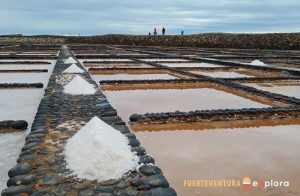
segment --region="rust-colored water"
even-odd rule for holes
[[[171,89],[149,90],[135,90],[113,91],[104,91],[105,94],[113,107],[117,109],[120,117],[126,122],[128,121],[130,115],[134,113],[140,114],[156,112],[173,112],[177,110],[182,111],[188,111],[212,109],[226,109],[253,108],[270,107],[232,94],[218,90],[210,88],[202,88],[200,89]]]
[[[283,94],[283,95],[295,97],[300,99],[300,85],[296,86],[296,85],[287,86],[272,84],[254,84],[248,83],[247,86],[249,86],[262,90],[272,92],[272,93]]]
[[[147,80],[164,79],[175,79],[177,78],[173,76],[168,74],[116,74],[112,75],[91,75],[92,78],[97,82],[98,82],[102,80]]]
[[[171,186],[175,188],[178,194],[191,196],[196,195],[223,195],[227,196],[240,195],[300,195],[300,144],[298,139],[300,136],[300,125],[292,125],[290,126],[261,127],[226,129],[220,129],[199,131],[195,130],[188,130],[149,132],[145,131],[136,133],[137,137],[150,155],[154,157],[157,165],[161,168],[169,181]],[[196,187],[190,188],[184,186],[184,180],[235,179],[241,180],[245,177],[249,177],[253,180],[273,180],[290,181],[290,187],[275,187],[267,189],[253,188],[245,189],[241,187],[228,188],[212,187]]]
[[[229,78],[247,77],[254,77],[249,75],[248,75],[235,72],[223,72],[221,71],[217,72],[213,72],[197,71],[190,71],[193,73],[197,74],[204,75],[212,77]]]

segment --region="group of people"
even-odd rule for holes
[[[158,34],[157,31],[156,26],[153,31],[153,35],[156,36]],[[162,31],[162,35],[165,35],[166,31],[166,30],[163,26]],[[181,30],[181,35],[184,35],[184,30]],[[152,35],[150,31],[149,34],[150,37]]]

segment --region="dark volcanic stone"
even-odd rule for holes
[[[144,192],[143,195],[144,196],[177,196],[177,195],[174,189],[170,188],[154,188],[156,189],[152,189]]]
[[[30,164],[26,163],[20,163],[16,165],[11,169],[9,170],[8,175],[10,178],[15,176],[22,175],[26,174],[30,172],[32,168],[31,168]]]
[[[131,184],[133,187],[137,187],[141,185],[142,183],[142,181],[140,177],[137,176],[131,179]]]
[[[16,129],[26,129],[28,127],[28,123],[26,121],[22,120],[18,121],[14,121],[10,124],[11,126],[12,127]]]
[[[12,186],[7,188],[2,191],[1,196],[13,196],[25,194],[29,194],[29,195],[33,193],[33,190],[26,186],[22,185],[18,186]]]
[[[45,177],[41,184],[44,185],[56,185],[60,183],[61,182],[59,176],[56,174],[51,174],[53,175],[49,175],[45,176]]]
[[[82,196],[95,196],[96,195],[94,191],[92,190],[85,190],[81,191],[79,195]]]
[[[112,186],[98,186],[96,189],[96,191],[103,193],[112,193],[114,189],[113,188]]]
[[[129,145],[133,147],[136,147],[140,145],[140,143],[137,139],[133,138],[128,138],[129,141]]]
[[[22,151],[30,149],[39,145],[41,143],[35,142],[33,143],[32,143],[25,145],[22,149]]]
[[[55,193],[54,191],[55,195],[62,196],[66,195],[69,191],[70,189],[69,188],[64,186],[65,185],[59,185],[55,191]]]
[[[140,156],[145,154],[145,149],[144,148],[139,146],[140,147],[132,147],[131,150],[132,152],[136,152],[137,155]]]
[[[25,155],[20,157],[19,159],[18,157],[17,163],[19,163],[25,161],[29,161],[38,159],[39,157],[35,155],[32,155],[28,154],[30,155]]]
[[[131,120],[129,121],[135,122],[139,120],[140,119],[141,119],[140,115],[136,114],[132,114],[134,115],[131,115],[129,119]]]
[[[153,165],[155,162],[155,161],[151,156],[147,155],[144,155],[140,157],[140,163],[148,164],[152,163]]]
[[[51,195],[51,190],[49,189],[41,189],[35,192],[34,193],[32,196],[51,196],[52,194]]]
[[[140,167],[139,170],[142,174],[149,176],[157,174],[162,174],[162,173],[161,169],[155,166],[149,165],[144,165]]]
[[[144,184],[149,186],[153,188],[159,187],[168,188],[169,186],[169,184],[164,176],[160,174],[156,174],[156,175],[149,176],[149,177],[145,179]]]
[[[13,177],[8,180],[7,185],[9,187],[11,186],[26,185],[33,183],[36,179],[36,177],[32,175],[18,175]]]

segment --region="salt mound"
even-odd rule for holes
[[[265,65],[264,62],[263,62],[259,60],[255,60],[250,63],[252,65]]]
[[[67,68],[67,69],[62,72],[64,73],[84,73],[84,71],[75,64],[72,64],[72,65]]]
[[[72,57],[67,58],[69,59],[64,60],[64,63],[67,64],[77,63],[77,61]]]
[[[77,75],[77,76],[73,78],[71,82],[64,86],[64,93],[75,95],[80,95],[95,94],[96,90],[93,85],[89,83],[84,79],[81,76]]]
[[[128,144],[128,139],[118,131],[97,117],[94,117],[80,130],[71,138],[68,140],[64,150],[65,157],[67,164],[67,168],[73,171],[73,173],[81,179],[104,181],[114,179],[119,179],[128,171],[137,169],[139,158],[131,152],[131,148]]]

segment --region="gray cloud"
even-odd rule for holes
[[[185,29],[187,33],[220,32],[300,32],[300,0],[220,0],[216,1],[202,0],[154,0],[150,1],[132,0],[57,0],[49,0],[45,1],[37,0],[0,0],[0,34],[14,33],[33,34],[56,34],[67,33],[87,35],[96,34],[122,33],[135,34],[146,34],[153,29],[154,26],[160,28],[165,25],[169,34],[178,34],[181,29]]]

